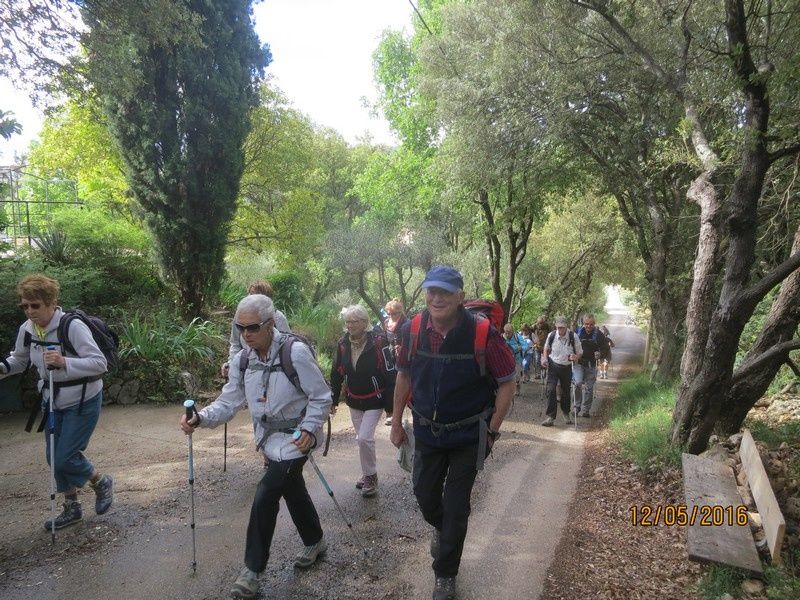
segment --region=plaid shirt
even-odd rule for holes
[[[487,340],[486,355],[486,365],[489,375],[499,384],[515,379],[516,365],[514,357],[505,340],[494,327],[490,327]],[[406,343],[410,343],[410,335],[401,337],[400,343],[397,347],[396,366],[398,372],[406,372],[411,368]],[[432,319],[428,318],[426,332],[431,353],[438,354],[444,341],[444,336],[433,327]],[[455,327],[459,326],[464,317],[463,308],[459,320]]]

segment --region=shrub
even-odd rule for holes
[[[195,363],[199,360],[210,360],[215,354],[215,347],[219,348],[222,342],[213,324],[196,318],[187,325],[181,325],[174,316],[161,311],[148,320],[138,313],[123,322],[120,333],[120,359],[135,357],[143,361],[160,364],[172,364]]]
[[[303,290],[301,277],[293,272],[286,272],[276,273],[268,278],[273,288],[273,300],[277,308],[285,312],[291,312],[307,303],[307,299]]]
[[[312,342],[319,353],[323,351],[331,352],[335,347],[338,340],[342,334],[342,323],[339,317],[339,309],[331,304],[321,304],[319,305],[303,305],[289,313],[288,319],[292,330],[308,338]]]

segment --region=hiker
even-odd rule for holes
[[[594,387],[597,377],[598,363],[608,348],[608,341],[601,331],[597,328],[594,314],[588,313],[583,316],[583,326],[577,329],[576,334],[581,344],[583,351],[580,361],[582,372],[582,382],[576,383],[575,392],[575,411],[577,416],[584,418],[589,418],[592,405]]]
[[[545,368],[542,367],[542,354],[546,339],[551,330],[544,315],[540,315],[534,324],[532,330],[532,337],[534,344],[534,364],[537,370],[536,377],[544,380],[545,374]]]
[[[433,600],[448,600],[455,597],[455,579],[458,573],[470,512],[470,495],[477,473],[499,435],[499,431],[511,403],[514,390],[515,365],[513,356],[498,331],[491,326],[489,320],[473,316],[464,309],[463,279],[459,272],[448,266],[435,266],[428,272],[422,284],[426,291],[426,309],[403,326],[397,356],[397,368],[391,441],[398,448],[406,441],[402,418],[407,399],[413,394],[412,412],[415,449],[413,468],[413,489],[424,518],[434,529],[431,542],[432,567],[435,575]]]
[[[390,348],[392,361],[391,368],[393,368],[396,357],[396,349],[398,342],[398,334],[403,324],[408,320],[405,313],[403,304],[396,298],[389,301],[384,307],[387,317],[384,319],[383,328],[386,333]],[[383,425],[390,426],[392,422],[392,418],[393,404],[390,399],[386,409],[387,417]]]
[[[608,379],[608,372],[610,364],[611,364],[612,356],[611,348],[616,347],[611,337],[610,331],[606,325],[604,325],[599,328],[606,338],[608,344],[605,352],[601,357],[599,364],[600,372],[600,378],[604,379]]]
[[[279,509],[279,499],[284,499],[305,547],[293,563],[298,568],[309,568],[327,548],[317,512],[306,488],[302,472],[308,454],[322,438],[321,431],[328,416],[331,403],[331,394],[309,346],[289,334],[281,333],[275,326],[275,309],[271,299],[261,294],[253,294],[240,301],[235,314],[235,324],[246,344],[231,364],[242,364],[242,352],[246,358],[244,369],[230,368],[230,377],[216,400],[188,421],[185,414],[180,417],[180,428],[189,435],[197,428],[212,428],[231,420],[240,409],[248,407],[254,426],[257,446],[269,460],[269,465],[255,492],[247,530],[244,562],[245,566],[233,584],[231,595],[236,598],[254,598],[258,593],[258,576],[265,570]],[[284,358],[288,358],[298,380],[290,379]],[[282,358],[281,349],[284,344],[289,344],[290,356]],[[298,440],[292,440],[294,431],[302,432]]]
[[[362,475],[355,485],[365,498],[374,496],[377,492],[378,480],[375,447],[375,431],[385,408],[393,399],[396,372],[387,370],[383,349],[389,344],[385,338],[369,330],[369,318],[366,310],[360,304],[342,308],[341,315],[348,332],[339,340],[330,375],[334,411],[340,400],[340,394],[344,391],[344,399],[349,408],[358,446]]]
[[[557,413],[557,386],[560,386],[562,412],[568,425],[574,423],[570,411],[570,387],[574,376],[576,383],[580,380],[580,367],[577,363],[582,357],[582,347],[577,335],[568,328],[568,322],[565,316],[558,316],[555,321],[556,329],[548,335],[545,341],[540,365],[547,368],[547,392],[548,402],[546,412],[547,416],[541,425],[549,427],[554,424]]]
[[[523,324],[520,329],[519,333],[522,337],[526,345],[526,350],[523,357],[522,370],[522,378],[523,382],[528,383],[530,382],[531,366],[534,360],[534,344],[532,330],[529,324]]]
[[[63,511],[55,517],[55,530],[80,522],[83,515],[77,492],[88,482],[95,492],[95,513],[101,515],[108,511],[113,501],[113,481],[111,475],[102,475],[84,454],[98,421],[102,404],[103,376],[107,369],[107,360],[95,341],[88,326],[79,319],[72,320],[65,334],[75,353],[65,351],[58,337],[58,330],[64,311],[57,305],[60,288],[59,282],[43,275],[28,275],[18,284],[16,290],[20,299],[20,306],[28,319],[20,326],[14,350],[8,357],[0,362],[0,379],[25,371],[29,363],[39,371],[39,390],[42,397],[43,424],[47,417],[50,400],[49,376],[53,374],[54,460],[51,466],[50,433],[45,426],[46,456],[55,478],[57,492],[64,495]],[[44,525],[48,531],[52,530],[54,520],[48,519]]]
[[[506,323],[503,328],[503,337],[512,353],[516,364],[515,380],[515,397],[520,395],[523,364],[523,360],[527,346],[522,336],[516,333],[511,323]]]
[[[227,379],[229,372],[229,365],[233,359],[244,346],[243,337],[236,328],[235,321],[231,323],[231,331],[229,339],[229,358],[221,367],[221,374],[223,379]],[[269,282],[261,280],[256,280],[249,285],[247,295],[261,294],[271,298],[273,293],[273,288]],[[291,329],[288,323],[286,316],[279,310],[275,309],[275,325],[278,330],[285,333],[290,333]]]

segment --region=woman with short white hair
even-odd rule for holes
[[[342,392],[349,407],[358,445],[362,474],[355,486],[361,490],[363,498],[374,496],[377,491],[377,472],[375,446],[375,430],[385,408],[393,402],[395,378],[393,371],[388,371],[384,351],[387,346],[387,341],[370,330],[370,320],[366,310],[361,304],[343,307],[341,315],[346,327],[346,334],[339,341],[331,372],[331,383],[334,407],[338,404]]]

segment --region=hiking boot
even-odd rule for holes
[[[549,427],[553,426],[554,422],[553,418],[548,416],[541,424],[542,426]]]
[[[569,413],[564,413],[565,422],[567,425],[574,424],[575,422],[573,418],[573,413],[571,412]]]
[[[439,577],[437,576],[435,580],[435,584],[433,592],[433,600],[455,600],[455,577]]]
[[[359,490],[363,488],[365,482],[366,476],[361,475],[363,476],[355,483],[355,487]]]
[[[316,544],[309,546],[305,546],[304,550],[296,558],[293,566],[300,568],[309,568],[315,563],[318,557],[326,552],[327,548],[327,542],[323,536]]]
[[[589,411],[587,410],[579,413],[579,417],[584,418],[590,418],[591,416]]]
[[[230,591],[231,597],[239,599],[246,599],[255,598],[259,590],[258,574],[246,567],[240,572]]]
[[[90,485],[94,490],[96,495],[95,510],[97,515],[101,515],[108,511],[112,504],[113,500],[113,480],[111,476],[106,474],[101,477],[96,483]]]
[[[82,511],[80,503],[75,500],[66,500],[63,504],[63,511],[55,517],[55,529],[60,529],[76,523],[82,520]],[[52,531],[52,519],[48,519],[45,523],[44,526],[47,531]]]
[[[440,551],[441,535],[441,529],[434,528],[431,539],[430,546],[430,551],[431,557],[435,560],[439,558]]]
[[[388,416],[384,422],[384,425],[387,426],[391,426],[392,424],[392,416]]]
[[[364,482],[361,491],[363,497],[370,497],[374,496],[377,492],[378,480],[377,474],[368,476],[364,476]]]

